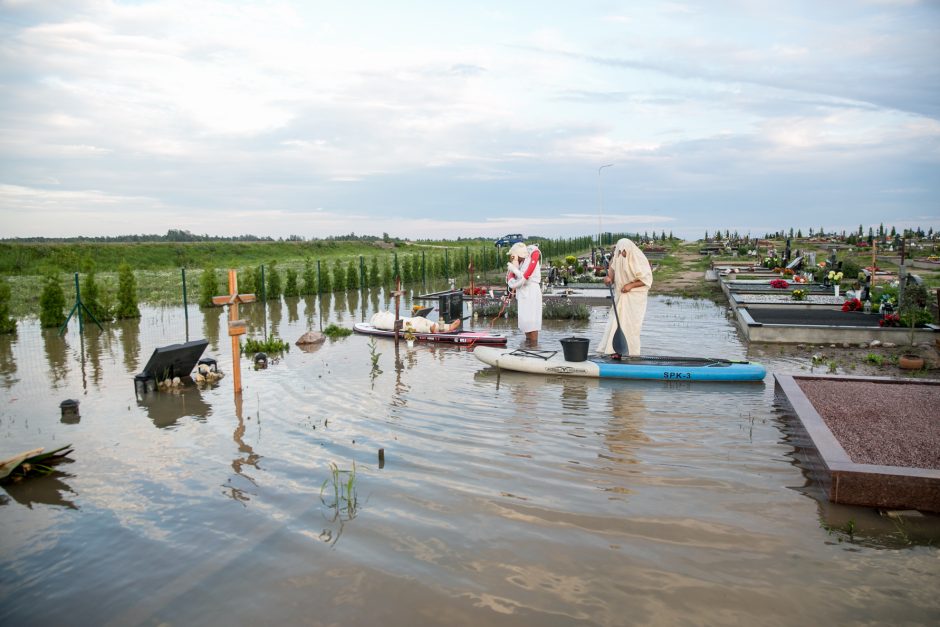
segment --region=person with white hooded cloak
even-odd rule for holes
[[[627,341],[630,356],[639,356],[641,352],[640,335],[646,311],[648,293],[653,281],[651,266],[644,253],[630,239],[622,238],[616,244],[614,255],[604,281],[605,285],[613,285],[614,303],[622,330]],[[611,311],[606,329],[601,339],[599,353],[619,358],[613,347],[613,341],[617,325],[617,319]]]
[[[515,291],[515,296],[517,300],[518,328],[525,334],[527,342],[532,346],[538,343],[538,335],[542,325],[542,296],[540,287],[541,275],[540,252],[536,245],[527,246],[521,242],[517,242],[508,250],[509,260],[507,267],[507,284],[510,289]]]

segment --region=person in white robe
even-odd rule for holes
[[[507,284],[510,289],[515,291],[515,296],[517,301],[518,327],[525,335],[528,344],[535,345],[538,341],[538,335],[542,325],[542,297],[540,285],[541,277],[540,251],[536,245],[526,246],[523,242],[518,242],[509,249],[509,261],[507,265]]]
[[[630,356],[639,356],[641,352],[640,334],[646,311],[648,293],[653,281],[651,266],[645,255],[630,239],[622,238],[617,242],[613,258],[604,281],[606,285],[613,285],[616,311],[628,346]],[[613,347],[613,340],[616,329],[617,319],[611,310],[606,329],[601,339],[599,353],[619,357]]]
[[[433,322],[424,317],[418,316],[402,318],[402,333],[410,328],[415,333],[446,333],[455,331],[459,329],[461,325],[461,320],[456,320],[450,323],[437,322]],[[374,314],[370,320],[370,324],[377,329],[388,330],[394,330],[395,316],[393,312],[389,311],[381,311]]]

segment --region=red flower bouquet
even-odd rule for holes
[[[884,327],[896,327],[900,326],[900,318],[899,314],[886,314],[879,322],[879,326]]]
[[[863,310],[863,305],[858,298],[854,298],[847,300],[843,303],[842,310],[844,312],[859,311]]]
[[[777,289],[784,289],[789,287],[789,283],[785,280],[781,279],[775,279],[770,281],[770,287]]]

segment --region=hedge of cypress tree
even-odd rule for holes
[[[82,302],[94,318],[101,322],[113,320],[106,296],[102,291],[96,279],[96,272],[94,266],[90,264],[86,264],[86,271],[82,282],[81,291]]]
[[[394,278],[393,277],[393,273],[389,257],[384,260],[382,271],[382,285],[387,288],[393,287]]]
[[[296,270],[292,269],[286,269],[286,282],[284,290],[284,296],[286,297],[299,295],[298,280],[298,275]]]
[[[370,263],[368,277],[368,286],[373,287],[378,286],[380,282],[380,277],[378,265],[377,258],[376,256],[372,256]]]
[[[221,295],[217,272],[215,268],[209,267],[204,269],[200,278],[200,292],[199,305],[202,307],[209,307],[213,306],[212,297]]]
[[[334,263],[333,274],[333,291],[346,291],[346,271],[340,259],[336,259]]]
[[[56,274],[52,273],[46,276],[44,286],[40,298],[40,322],[42,327],[59,327],[65,322],[66,318],[65,308],[66,306],[65,297],[59,277]]]
[[[354,290],[359,289],[359,269],[354,261],[350,260],[348,263],[346,271],[346,290]]]
[[[308,257],[304,260],[303,279],[303,284],[302,293],[305,295],[317,294],[317,287],[316,272],[312,260]]]
[[[130,265],[123,261],[119,267],[118,304],[116,311],[116,316],[119,319],[130,318],[138,318],[141,316],[138,305],[136,280]]]
[[[271,262],[269,266],[266,269],[267,289],[266,298],[270,300],[273,299],[275,300],[280,298],[282,293],[282,286],[280,273],[277,268],[277,260]]]
[[[11,287],[7,281],[2,277],[0,277],[0,333],[11,333],[16,331],[16,320],[10,314]]]
[[[333,290],[330,270],[325,263],[321,263],[320,274],[319,293],[329,293]]]

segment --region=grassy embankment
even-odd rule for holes
[[[366,272],[375,256],[381,273],[385,264],[391,265],[396,254],[400,264],[413,255],[419,264],[423,253],[430,271],[432,262],[439,265],[446,252],[451,275],[457,278],[458,286],[467,283],[465,255],[474,257],[475,275],[494,280],[501,279],[504,260],[497,259],[491,240],[423,242],[419,244],[354,241],[315,240],[304,242],[287,241],[166,243],[162,242],[128,243],[0,243],[0,273],[12,287],[11,312],[16,318],[38,314],[43,275],[50,271],[58,273],[68,302],[74,299],[74,273],[83,274],[86,261],[93,260],[96,271],[96,280],[104,293],[116,295],[118,280],[117,268],[125,260],[135,272],[139,302],[154,305],[177,305],[182,303],[182,268],[186,269],[188,299],[190,303],[198,302],[200,277],[206,268],[213,268],[219,271],[229,268],[242,270],[276,262],[283,286],[288,268],[302,275],[305,260],[320,261],[322,272],[333,271],[337,260],[358,266],[358,257],[363,256]],[[221,290],[227,292],[227,285],[220,271]],[[415,286],[420,285],[420,279],[416,277]],[[556,240],[555,246],[564,245]]]
[[[705,270],[709,267],[710,259],[699,253],[699,243],[677,243],[671,246],[668,255],[664,259],[652,262],[657,268],[654,273],[654,282],[650,293],[711,300],[724,303],[725,298],[717,282],[705,282],[704,277]]]

